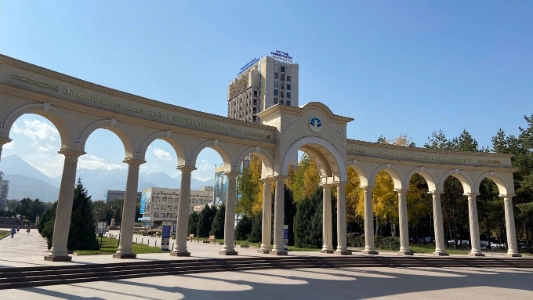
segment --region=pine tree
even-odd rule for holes
[[[70,251],[79,250],[98,250],[100,246],[95,233],[95,223],[92,211],[91,195],[90,197],[79,178],[74,193],[72,213],[69,233],[67,245],[67,249]]]
[[[223,203],[218,209],[215,215],[213,220],[211,229],[210,234],[215,236],[215,238],[220,239],[224,238],[224,233],[225,213],[225,206]]]
[[[312,196],[301,201],[297,205],[297,211],[294,220],[294,232],[295,246],[305,248],[318,248],[322,246],[322,188],[317,188]]]
[[[196,233],[197,237],[205,237],[207,238],[211,229],[212,223],[212,210],[208,204],[206,204],[203,210],[202,210],[199,215],[197,228]],[[216,207],[213,208],[216,210]]]
[[[250,233],[251,235],[252,229],[252,224],[250,219],[245,215],[243,215],[243,216],[239,222],[236,227],[235,234],[235,238],[238,240],[248,240]]]
[[[261,242],[262,238],[262,212],[258,212],[260,213],[254,219],[251,232],[249,237],[248,240],[249,242],[254,243]]]
[[[196,234],[197,228],[198,226],[199,214],[195,211],[189,215],[188,226],[188,234]]]

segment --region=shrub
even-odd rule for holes
[[[376,248],[383,250],[398,251],[400,250],[400,241],[398,237],[386,237],[378,240],[380,241],[376,241]]]
[[[362,248],[365,246],[365,242],[364,235],[359,235],[356,233],[348,233],[347,236],[347,243],[349,247],[353,247]]]
[[[252,230],[252,224],[250,219],[245,215],[243,215],[241,219],[237,225],[235,231],[235,238],[238,240],[248,240],[250,234]]]
[[[262,213],[259,213],[257,217],[255,217],[253,223],[251,233],[248,239],[249,242],[253,243],[257,243],[262,241]]]

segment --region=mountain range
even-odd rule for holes
[[[16,155],[11,155],[3,158],[0,163],[0,169],[4,174],[4,179],[10,181],[9,188],[9,199],[21,199],[27,197],[33,199],[39,198],[42,201],[52,202],[57,200],[59,192],[59,188],[61,180],[61,176],[51,178],[32,166],[21,158]],[[85,169],[78,169],[76,177],[81,179],[84,186],[92,197],[93,200],[103,200],[104,190],[125,190],[127,175],[127,169],[114,170],[110,171],[101,169],[97,170]],[[172,177],[163,172],[157,172],[148,174],[140,172],[139,176],[138,191],[151,187],[176,188],[180,188],[181,176]],[[214,186],[214,179],[210,179],[204,182],[193,178],[191,180],[191,189],[195,190],[203,186]]]

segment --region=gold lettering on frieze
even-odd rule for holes
[[[419,154],[415,154],[396,152],[385,151],[377,150],[373,150],[372,155],[384,156],[393,157],[406,158],[422,160],[436,161],[455,162],[459,162],[466,163],[471,162],[471,158],[448,157],[435,156],[429,155]]]
[[[478,160],[478,163],[489,164],[499,164],[501,163],[500,160]]]
[[[58,86],[56,85],[52,85],[44,82],[31,79],[30,78],[19,75],[12,74],[12,79],[25,83],[36,86],[42,88],[48,89],[57,92],[58,90]]]
[[[198,128],[222,132],[233,135],[242,135],[241,129],[229,127],[222,125],[207,122],[200,120],[196,120],[167,113],[159,111],[143,109],[119,103],[107,98],[105,98],[76,91],[70,88],[63,88],[63,94],[91,102],[100,105],[129,112],[130,113],[146,116],[176,124],[183,125],[190,127]],[[270,139],[270,135],[266,135],[261,133],[251,132],[245,131],[245,135],[250,136],[258,137],[266,139]]]
[[[366,151],[364,149],[352,147],[353,148],[348,148],[347,151],[350,152],[361,153],[365,153]]]

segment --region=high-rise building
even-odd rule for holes
[[[228,117],[235,119],[259,123],[260,119],[256,114],[277,104],[294,106],[298,106],[299,98],[298,90],[299,84],[299,65],[292,63],[292,58],[288,53],[277,50],[275,52],[271,52],[271,56],[266,56],[260,59],[254,59],[244,66],[239,73],[236,78],[231,81],[228,87]]]

